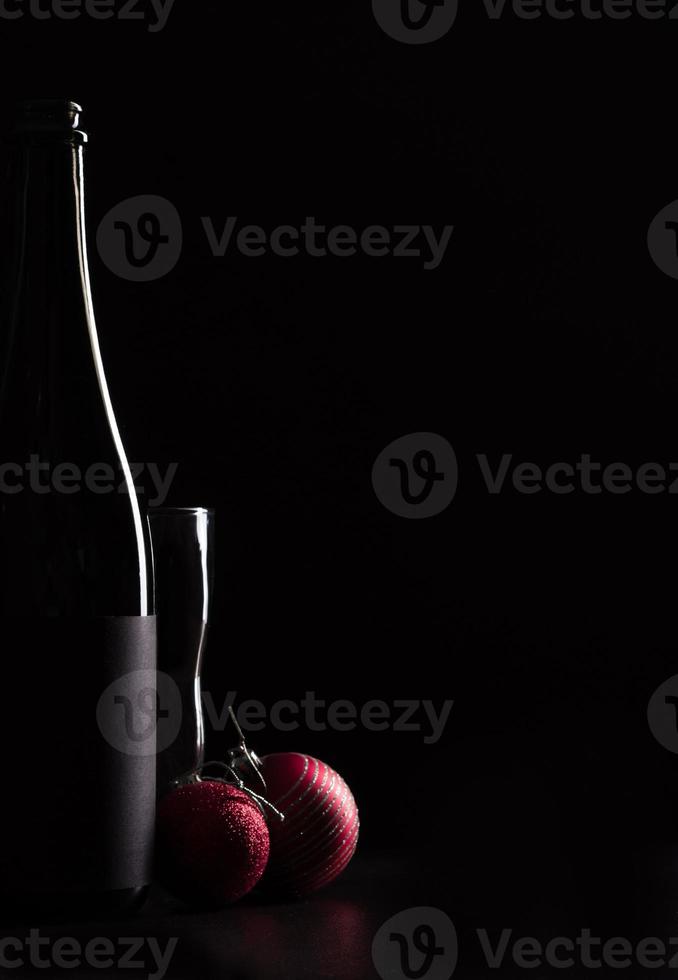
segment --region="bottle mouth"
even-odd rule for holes
[[[15,137],[46,139],[54,138],[76,144],[85,144],[88,139],[87,134],[78,128],[83,107],[73,101],[49,99],[51,100],[27,100],[18,104],[13,131]]]

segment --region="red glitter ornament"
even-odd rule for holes
[[[334,770],[319,760],[298,753],[279,753],[266,756],[261,761],[262,773],[267,785],[267,799],[286,816],[284,821],[270,820],[271,854],[263,885],[268,889],[283,894],[304,896],[329,884],[341,874],[355,853],[359,831],[359,818],[356,803],[348,786]]]
[[[159,803],[157,833],[157,858],[158,878],[173,894],[191,904],[201,906],[219,906],[237,901],[250,891],[259,881],[267,865],[270,847],[269,832],[262,811],[248,793],[235,786],[219,780],[201,780],[197,779],[174,789]]]

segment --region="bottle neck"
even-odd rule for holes
[[[77,311],[84,315],[90,329],[94,329],[85,239],[83,148],[65,141],[45,141],[35,143],[21,142],[14,149],[10,165],[10,198],[13,202],[12,228],[9,252],[12,262],[13,294],[23,307],[38,314],[37,320],[45,324],[53,320],[66,303],[70,315]]]
[[[120,455],[124,457],[104,375],[93,310],[85,235],[83,147],[54,135],[40,134],[39,138],[22,137],[15,147],[10,166],[10,199],[14,208],[10,223],[9,257],[5,315],[4,366],[1,390],[3,397],[18,384],[24,385],[27,399],[37,412],[59,406],[62,414],[77,415],[80,403],[102,402],[106,422]]]

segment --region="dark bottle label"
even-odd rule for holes
[[[141,887],[150,882],[155,814],[155,785],[157,701],[155,617],[117,617],[85,620],[4,618],[1,622],[3,654],[0,697],[0,777],[3,783],[0,824],[0,893],[4,896],[117,890]]]

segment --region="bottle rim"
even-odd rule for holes
[[[89,140],[87,134],[79,128],[82,106],[75,101],[62,99],[31,99],[17,102],[12,135],[16,138],[27,138],[42,139],[57,138],[81,145]]]

